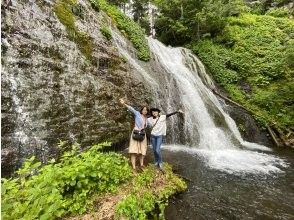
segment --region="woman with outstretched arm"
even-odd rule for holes
[[[147,124],[147,118],[148,110],[147,106],[143,106],[140,110],[140,111],[135,110],[132,106],[126,104],[124,100],[120,98],[120,103],[126,107],[133,114],[135,119],[135,123],[133,131],[132,130],[129,146],[129,153],[131,158],[131,162],[133,170],[136,170],[136,159],[138,156],[140,163],[141,170],[144,166],[144,158],[146,154],[147,148],[147,142],[146,133],[143,140],[142,141],[134,140],[133,137],[133,132],[136,130],[141,130],[146,128]]]
[[[169,117],[178,113],[183,113],[183,111],[179,110],[175,112],[169,114],[163,115],[160,114],[160,110],[157,108],[152,108],[150,109],[152,117],[148,118],[148,126],[152,127],[151,134],[151,142],[153,149],[155,161],[155,165],[162,169],[162,165],[161,148],[163,138],[166,134],[166,119]]]

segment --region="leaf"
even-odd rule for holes
[[[74,180],[73,179],[70,183],[71,186],[75,186],[76,185],[76,181]]]

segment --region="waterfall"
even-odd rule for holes
[[[170,75],[175,79],[179,86],[180,96],[184,109],[185,115],[185,133],[189,142],[184,144],[205,149],[221,149],[234,148],[234,136],[232,136],[230,131],[220,126],[217,126],[214,121],[213,116],[209,111],[209,109],[216,109],[217,113],[221,111],[215,104],[217,101],[211,91],[208,90],[202,82],[197,72],[191,71],[185,64],[185,58],[182,48],[168,48],[158,41],[150,38],[149,43],[152,51],[158,62],[160,62]]]
[[[189,142],[185,144],[204,149],[231,149],[247,147],[247,148],[265,150],[271,150],[264,146],[242,140],[241,136],[234,121],[229,115],[225,113],[220,103],[211,90],[215,88],[213,81],[210,78],[208,74],[206,74],[204,66],[199,59],[188,50],[184,48],[175,48],[167,47],[160,42],[149,37],[149,43],[153,54],[161,65],[167,70],[166,72],[176,80],[180,89],[180,98],[184,105],[185,117],[185,132],[188,136]]]
[[[128,43],[116,32],[112,30],[115,42],[120,52],[129,62],[140,73],[142,78],[152,92],[154,100],[152,104],[164,110],[164,112],[168,113],[180,107],[184,112],[184,123],[182,129],[179,125],[178,117],[171,117],[168,121],[169,145],[165,145],[164,148],[175,151],[185,151],[192,154],[196,154],[202,158],[209,167],[231,173],[260,173],[281,172],[280,167],[286,167],[287,163],[283,160],[267,153],[271,151],[271,148],[254,143],[250,143],[243,140],[234,121],[223,109],[219,101],[212,91],[215,87],[213,82],[206,73],[203,65],[199,59],[188,50],[184,48],[178,48],[168,47],[157,40],[149,36],[148,40],[153,59],[147,64],[136,59],[134,53],[130,48]]]
[[[197,57],[192,54],[189,50],[182,48],[177,48],[167,47],[160,42],[151,38],[148,38],[151,50],[156,60],[167,71],[164,71],[178,83],[180,97],[185,115],[185,122],[184,131],[187,136],[185,146],[168,146],[167,148],[171,150],[185,150],[196,154],[204,158],[209,167],[232,173],[241,173],[254,172],[261,173],[280,172],[279,167],[284,167],[288,165],[281,159],[274,156],[258,152],[253,150],[271,151],[271,149],[261,145],[244,141],[241,136],[234,121],[222,108],[221,104],[210,89],[214,89],[214,85],[212,81],[206,73],[203,65]]]

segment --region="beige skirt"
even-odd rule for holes
[[[147,139],[146,134],[144,140],[141,142],[134,140],[132,137],[133,132],[132,132],[129,145],[129,153],[140,154],[144,155],[144,156],[146,155],[147,147]]]

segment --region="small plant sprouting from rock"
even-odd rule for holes
[[[111,32],[108,27],[104,26],[102,26],[100,30],[102,34],[106,37],[107,40],[111,40],[112,39],[112,35]]]
[[[65,26],[70,40],[76,43],[79,49],[82,53],[88,60],[92,60],[92,53],[93,47],[91,38],[86,34],[82,32],[81,33],[75,25],[75,17],[73,13],[73,8],[75,8],[77,4],[76,5],[76,0],[59,0],[55,5],[54,10],[60,22]]]

